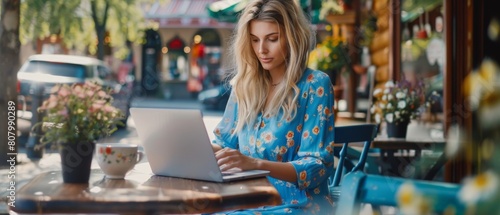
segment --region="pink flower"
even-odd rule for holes
[[[58,92],[61,87],[58,85],[56,85],[52,87],[50,93],[52,94],[56,94],[54,93]]]
[[[87,96],[92,97],[94,94],[95,93],[91,90],[89,90],[86,92]]]
[[[58,112],[58,114],[64,117],[68,117],[68,112],[67,108],[64,108]]]
[[[58,102],[57,96],[54,95],[50,95],[49,99],[48,100],[44,102],[44,108],[51,109],[57,106]]]
[[[66,96],[70,95],[71,92],[65,87],[63,87],[59,90],[58,95],[62,97],[66,97]]]
[[[81,92],[77,94],[78,97],[82,99],[86,98],[85,97],[85,93]]]
[[[107,96],[106,92],[105,92],[101,90],[96,94],[100,97],[103,98],[107,97]]]
[[[104,105],[99,103],[93,103],[92,106],[91,112],[92,110],[92,112],[100,109],[103,108]]]
[[[104,108],[104,112],[110,113],[115,111],[117,109],[115,108],[114,107],[109,105],[105,105]]]
[[[79,85],[75,85],[73,88],[73,93],[74,95],[78,95],[83,91],[81,86]]]

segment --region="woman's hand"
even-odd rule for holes
[[[275,162],[262,159],[253,158],[248,156],[243,155],[240,151],[234,149],[228,148],[224,148],[219,150],[215,153],[216,158],[221,171],[225,171],[233,169],[240,169],[241,171],[250,170],[266,170],[270,171],[270,176],[278,179],[283,180],[294,183],[298,182],[297,181],[297,175],[296,171],[294,167],[291,163],[287,162]]]
[[[212,145],[213,152],[215,153],[220,150],[222,149],[222,147],[216,144],[212,144],[214,143],[210,144]]]
[[[224,148],[220,150],[218,150],[215,154],[216,158],[221,171],[226,171],[230,169],[236,168],[242,170],[242,171],[247,170],[253,170],[258,169],[258,163],[257,159],[253,158],[243,155],[240,151],[233,149],[228,148]]]

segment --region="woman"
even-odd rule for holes
[[[258,208],[244,211],[232,211],[227,213],[260,214],[280,214],[284,213],[303,214],[324,214],[332,209],[332,204],[328,194],[327,180],[333,170],[333,141],[334,137],[333,90],[329,77],[324,73],[306,68],[307,56],[314,36],[301,9],[294,0],[254,0],[243,11],[239,20],[232,51],[236,64],[236,70],[231,82],[233,90],[222,120],[214,130],[215,136],[213,146],[219,166],[223,171],[235,168],[243,170],[261,169],[270,171],[269,179],[279,192],[282,199],[282,205],[278,206]]]

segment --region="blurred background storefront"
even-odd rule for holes
[[[140,47],[134,47],[135,53],[141,53],[135,59],[139,59],[136,73],[137,77],[141,82],[143,91],[148,95],[156,95],[163,96],[168,99],[184,99],[195,98],[198,92],[218,86],[230,68],[228,54],[230,38],[233,32],[238,15],[246,4],[247,0],[170,0],[168,1],[158,1],[148,4],[143,4],[144,17],[152,28],[146,32],[146,42]],[[318,42],[327,35],[332,33],[327,32],[328,26],[324,23],[319,23],[318,16],[321,1],[305,1],[300,1],[304,9],[313,15],[314,29],[318,31]]]
[[[221,51],[228,49],[227,44],[221,41],[228,41],[235,24],[219,22],[209,16],[206,8],[208,4],[215,2],[215,0],[195,0],[189,1],[177,0],[160,1],[144,6],[144,16],[153,28],[146,32],[146,42],[138,53],[142,53],[142,64],[137,72],[143,88],[147,94],[161,95],[168,99],[182,99],[193,98],[200,91],[217,85],[225,72],[222,68],[226,68],[227,60],[226,52]]]

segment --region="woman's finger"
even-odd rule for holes
[[[220,150],[215,153],[216,160],[217,159],[218,159],[222,158],[226,156],[226,152],[228,149],[229,148],[224,148]]]

